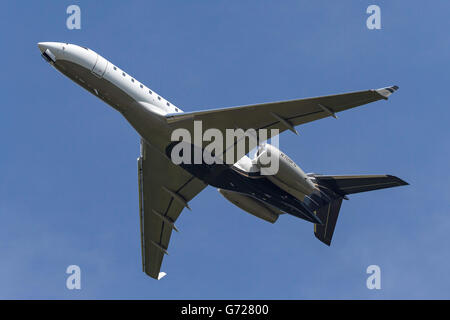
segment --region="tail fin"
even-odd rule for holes
[[[318,217],[323,223],[323,225],[314,224],[314,233],[317,238],[324,243],[330,246],[332,238],[337,221],[341,205],[343,198],[339,198],[333,200],[325,206],[323,206],[316,211]]]
[[[347,199],[346,195],[356,193],[405,185],[409,184],[397,177],[389,175],[361,175],[331,176],[310,174],[315,180],[322,192],[327,194],[331,200],[327,204],[316,209],[316,214],[323,223],[323,225],[314,224],[314,232],[316,237],[325,244],[330,245],[340,210],[342,199]]]

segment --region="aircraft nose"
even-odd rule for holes
[[[39,42],[37,45],[38,47],[42,54],[46,49],[45,44],[45,42]]]
[[[53,51],[57,51],[59,46],[59,43],[55,42],[40,42],[37,44],[39,49],[41,52],[42,53],[46,50],[48,49],[52,51],[53,48]]]
[[[58,42],[39,42],[37,45],[42,55],[47,61],[52,62],[50,61],[56,62],[57,59],[62,57],[63,55],[63,44]]]

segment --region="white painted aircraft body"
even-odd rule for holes
[[[403,185],[407,184],[397,177],[385,175],[345,176],[329,176],[304,173],[295,163],[275,147],[267,144],[259,146],[257,158],[251,159],[246,156],[238,157],[233,165],[174,165],[169,156],[173,146],[171,135],[174,129],[185,128],[192,132],[194,120],[202,121],[204,129],[215,128],[223,132],[227,129],[272,129],[296,131],[295,126],[330,116],[336,117],[335,113],[382,99],[386,100],[399,87],[395,86],[336,95],[229,108],[186,113],[156,93],[148,87],[92,50],[78,45],[56,42],[40,42],[38,46],[44,58],[59,71],[121,113],[141,137],[141,152],[138,163],[141,239],[143,271],[157,280],[166,274],[160,271],[163,257],[167,252],[172,230],[178,231],[174,223],[185,206],[189,209],[188,202],[209,184],[216,187],[223,196],[242,209],[273,224],[281,214],[287,213],[314,223],[314,235],[325,244],[330,245],[342,200],[349,194]],[[264,152],[275,154],[281,162],[279,172],[272,176],[261,176],[258,158]],[[224,145],[224,151],[234,145]]]

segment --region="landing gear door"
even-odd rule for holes
[[[97,77],[102,78],[106,70],[106,69],[108,62],[106,59],[101,56],[97,54],[97,57],[96,62],[92,70],[92,73],[97,76]]]

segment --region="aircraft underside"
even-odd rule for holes
[[[387,175],[329,176],[305,173],[295,162],[274,146],[261,143],[287,130],[298,133],[294,127],[329,117],[337,118],[336,113],[381,100],[387,100],[399,87],[393,86],[311,98],[298,99],[184,113],[177,107],[114,64],[88,48],[62,42],[40,42],[38,46],[42,56],[52,66],[79,85],[120,112],[141,137],[141,151],[138,160],[139,214],[143,272],[156,279],[160,279],[166,274],[160,271],[164,255],[167,254],[172,231],[178,231],[175,223],[184,208],[190,208],[188,203],[208,185],[216,187],[225,198],[243,210],[273,224],[281,214],[286,213],[313,223],[315,236],[325,244],[330,246],[342,201],[350,194],[404,185],[408,183],[396,177]],[[204,133],[211,129],[226,138],[229,129],[258,132],[258,154],[252,159],[246,156],[253,148],[247,148],[226,164],[219,161],[212,164],[200,161],[182,162],[177,165],[170,154],[179,141],[172,140],[172,134],[179,129],[195,139],[199,123]],[[279,168],[271,174],[264,172],[263,155],[275,155]],[[224,139],[217,150],[230,150],[236,147],[236,141]],[[201,140],[199,148],[203,152],[211,139]],[[214,157],[229,159],[219,152]],[[264,129],[267,135],[259,136]]]
[[[204,163],[198,164],[187,164],[183,163],[179,165],[194,176],[207,184],[219,189],[220,193],[228,200],[245,211],[274,224],[280,214],[286,213],[315,224],[314,229],[316,237],[327,245],[331,245],[331,240],[337,220],[343,198],[348,200],[347,194],[356,193],[404,185],[408,184],[397,177],[386,175],[340,176],[328,176],[313,174],[308,174],[308,179],[314,182],[315,188],[310,194],[293,193],[285,190],[273,181],[269,176],[262,175],[258,172],[249,172],[239,169],[236,165],[218,164],[208,164]],[[177,143],[171,143],[166,150],[166,154],[170,156],[172,149]],[[192,145],[192,150],[196,149]]]

